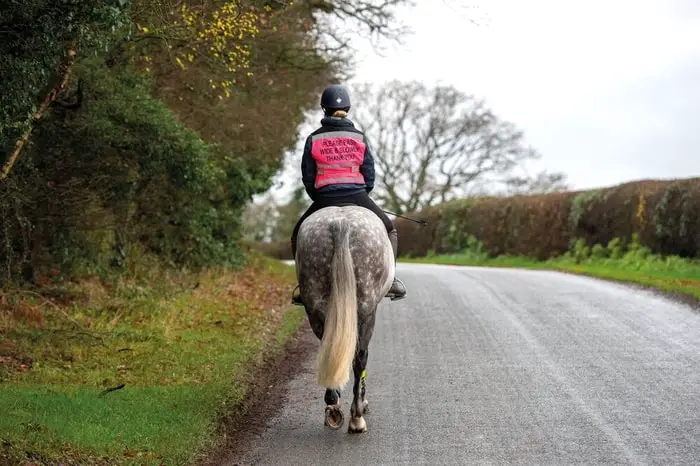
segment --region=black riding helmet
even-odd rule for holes
[[[324,90],[321,97],[321,106],[326,114],[331,114],[338,110],[349,111],[351,106],[349,92],[343,85],[331,85]]]

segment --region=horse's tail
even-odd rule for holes
[[[348,382],[350,370],[355,354],[358,335],[356,283],[353,261],[350,251],[349,242],[350,229],[347,221],[341,219],[331,227],[333,236],[334,250],[331,267],[331,288],[323,334],[317,359],[317,369],[318,383],[325,388],[340,389]]]

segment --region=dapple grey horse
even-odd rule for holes
[[[325,425],[334,430],[342,426],[344,418],[340,403],[341,390],[349,380],[351,365],[354,373],[353,397],[348,432],[359,433],[368,431],[364,415],[368,410],[368,403],[365,396],[368,347],[373,334],[377,307],[392,285],[395,269],[395,261],[386,230],[380,219],[370,210],[357,206],[325,207],[309,216],[300,227],[295,260],[300,293],[310,325],[314,333],[321,341],[317,359],[317,382],[325,388]]]

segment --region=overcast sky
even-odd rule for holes
[[[376,55],[366,41],[356,40],[352,43],[359,51],[355,81],[378,81],[400,79],[449,84],[483,99],[501,117],[524,129],[527,141],[542,153],[543,159],[532,167],[565,172],[573,188],[582,189],[605,186],[636,179],[700,176],[700,0],[415,0],[416,7],[402,9],[400,19],[414,31],[398,46]],[[290,188],[289,177],[299,178],[296,160],[286,171],[283,192]],[[354,107],[363,105],[355,98]]]
[[[700,0],[416,0],[417,6],[403,11],[400,18],[415,32],[400,46],[386,51],[383,57],[376,56],[364,42],[356,42],[362,57],[356,79],[362,81],[381,81],[396,78],[451,84],[466,92],[485,98],[487,103],[500,117],[511,121],[524,130],[528,141],[542,153],[541,167],[567,173],[574,188],[589,188],[642,178],[700,176]],[[481,24],[473,26],[471,18]]]

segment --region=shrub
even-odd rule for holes
[[[613,258],[620,258],[624,254],[622,244],[636,236],[639,244],[648,248],[634,254],[652,253],[685,257],[697,257],[700,249],[700,178],[664,181],[644,180],[596,190],[501,198],[489,197],[458,200],[408,215],[428,222],[428,227],[424,228],[402,219],[396,221],[400,242],[400,253],[421,257],[431,248],[439,253],[452,253],[463,249],[470,234],[483,242],[485,252],[492,256],[503,255],[524,256],[542,259],[563,255],[580,239],[585,242],[578,249],[578,259],[582,259],[586,253],[584,245],[608,244],[606,254]],[[593,254],[603,254],[602,249],[597,249]]]

